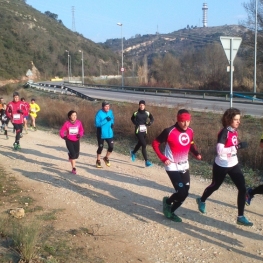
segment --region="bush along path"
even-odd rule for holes
[[[72,174],[64,141],[56,134],[39,130],[35,132],[29,131],[21,140],[21,150],[14,151],[12,145],[14,135],[10,131],[10,137],[7,141],[4,135],[0,134],[1,160],[7,174],[14,176],[23,192],[30,196],[34,202],[21,202],[21,207],[25,208],[26,213],[24,218],[18,219],[21,225],[30,216],[30,212],[38,207],[42,208],[41,213],[52,215],[51,211],[59,211],[52,223],[53,230],[72,234],[66,238],[70,248],[77,246],[88,255],[92,255],[94,260],[80,259],[76,262],[105,262],[109,263],[124,262],[147,262],[151,263],[172,262],[262,262],[263,258],[262,236],[263,232],[263,200],[261,196],[256,196],[245,212],[249,219],[255,224],[251,227],[240,226],[236,224],[237,209],[236,204],[236,189],[232,186],[224,185],[207,200],[205,216],[198,211],[196,200],[211,181],[197,176],[191,176],[190,196],[178,210],[178,214],[184,221],[179,223],[168,220],[162,213],[162,198],[172,193],[171,184],[163,168],[155,165],[146,169],[143,161],[138,160],[131,162],[128,151],[126,156],[113,152],[110,161],[112,166],[108,167],[103,163],[102,169],[96,168],[96,146],[89,144],[84,138],[81,142],[81,151],[76,174]],[[3,203],[1,207],[2,212],[16,208],[16,203]],[[66,260],[55,261],[57,250],[47,245],[54,260],[48,262],[71,262]]]

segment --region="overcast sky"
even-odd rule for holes
[[[208,7],[207,15],[209,27],[215,26],[239,24],[241,21],[246,19],[247,15],[242,4],[250,0],[212,0],[208,1],[200,0],[139,0],[99,0],[95,1],[85,0],[26,0],[27,4],[42,12],[49,11],[58,15],[58,19],[61,19],[64,25],[71,30],[75,27],[75,31],[90,39],[95,42],[104,42],[108,39],[121,37],[121,27],[117,26],[118,22],[123,24],[122,29],[122,34],[126,39],[136,35],[154,34],[158,31],[160,33],[169,33],[186,27],[187,25],[201,27],[203,26],[203,10],[202,12],[203,3],[207,3]],[[71,11],[74,7],[74,12]]]

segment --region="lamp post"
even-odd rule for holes
[[[82,60],[81,58],[82,62],[82,86],[84,86],[84,64],[83,55],[83,51],[81,50],[78,51],[82,53]]]
[[[257,56],[257,10],[258,0],[255,0],[255,45],[254,50],[255,48],[254,59],[254,85],[253,92],[256,93],[256,85],[257,87],[256,83],[257,77],[256,78],[257,71],[256,73],[257,63],[256,64]],[[256,97],[256,95],[253,96]]]
[[[124,77],[123,73],[124,75],[123,60],[123,41],[122,32],[122,28],[123,24],[121,23],[117,23],[117,25],[121,27],[121,40],[122,52],[121,50],[122,56],[122,65],[121,69],[122,75],[122,86],[124,86]]]
[[[67,55],[69,56],[69,79],[70,81],[72,76],[71,65],[71,55]]]
[[[70,73],[69,75],[70,70],[69,69],[70,69],[69,62],[70,54],[69,56],[69,51],[67,50],[64,51],[68,53],[68,81],[69,83],[70,77]]]

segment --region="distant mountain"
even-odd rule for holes
[[[57,19],[57,15],[50,13],[47,6],[47,14],[43,14],[30,6],[26,4],[26,0],[0,0],[0,80],[9,79],[20,79],[25,77],[27,70],[32,68],[32,64],[37,68],[40,74],[40,78],[45,79],[56,76],[62,77],[68,75],[68,60],[70,61],[72,76],[81,76],[82,64],[81,58],[82,54],[79,50],[83,51],[85,76],[90,75],[98,75],[102,72],[104,74],[113,74],[116,70],[118,57],[115,53],[99,44],[97,44],[79,34],[68,29],[63,25],[63,21]],[[70,51],[67,54],[66,50]]]
[[[225,36],[242,37],[244,42],[245,39],[250,39],[250,33],[248,29],[243,26],[235,25],[224,25],[226,26],[208,27],[191,27],[183,29],[166,34],[161,34],[157,33],[155,34],[139,35],[139,34],[132,38],[126,39],[124,41],[124,54],[126,58],[132,58],[136,60],[140,60],[146,55],[150,57],[157,55],[163,55],[168,52],[169,52],[175,55],[179,55],[184,52],[190,47],[195,48],[201,47],[210,43],[216,42],[220,42],[220,36]],[[108,39],[104,44],[103,42],[104,47],[109,48],[115,52],[121,52],[121,39]]]

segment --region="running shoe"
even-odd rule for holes
[[[37,128],[35,127],[32,129],[35,131],[37,131]]]
[[[110,167],[110,163],[109,159],[105,156],[103,159],[105,163],[108,167]]]
[[[98,168],[102,168],[101,163],[100,159],[99,161],[98,159],[96,162],[96,167]]]
[[[10,136],[6,135],[6,139],[9,139],[9,137]]]
[[[239,216],[241,217],[237,217],[237,224],[247,226],[253,226],[253,223],[248,220],[245,216]]]
[[[172,214],[170,218],[172,221],[177,222],[182,222],[182,219],[178,216],[173,213]]]
[[[14,150],[17,150],[18,149],[18,145],[19,144],[15,143],[13,144]]]
[[[133,153],[133,151],[130,151],[130,156],[133,163],[136,159],[136,155],[137,154]]]
[[[21,148],[20,144],[17,144],[17,149],[21,149]]]
[[[251,195],[252,189],[253,188],[247,188],[246,195],[246,202],[245,202],[247,206],[249,206],[253,197],[255,196]]]
[[[171,205],[168,205],[166,201],[168,198],[169,197],[163,197],[163,215],[164,213],[165,217],[170,218],[172,216],[171,209]]]
[[[77,174],[76,169],[77,168],[73,168],[72,171],[73,174]]]
[[[146,168],[147,167],[151,167],[153,165],[148,159],[145,163]]]
[[[206,214],[206,204],[200,200],[202,199],[200,198],[196,198],[196,203],[198,204],[198,208],[200,212],[204,214],[205,212]]]

